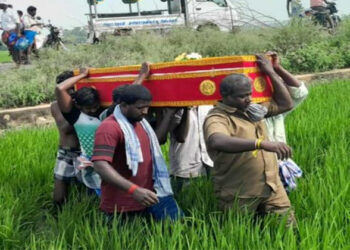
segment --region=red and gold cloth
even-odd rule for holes
[[[273,91],[270,79],[264,74],[259,71],[255,56],[229,56],[225,57],[218,57],[161,63],[155,63],[150,66],[150,77],[142,84],[151,91],[153,97],[152,106],[190,106],[215,104],[221,98],[219,89],[220,83],[225,76],[235,73],[241,73],[247,75],[252,79],[253,89],[252,102],[261,102],[270,101]],[[109,106],[112,102],[112,90],[121,85],[133,83],[139,72],[141,65],[135,65],[133,66],[124,66],[104,68],[89,68],[89,77],[79,81],[76,85],[76,90],[85,87],[92,86],[97,89],[103,106]],[[74,70],[75,75],[79,74],[79,70]]]

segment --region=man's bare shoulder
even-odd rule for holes
[[[60,109],[58,104],[57,101],[55,101],[51,103],[50,108],[51,114],[57,122],[58,119],[60,121],[64,119],[65,120]]]
[[[58,112],[56,111],[60,111],[58,105],[57,101],[53,101],[50,105],[50,109],[52,114]]]

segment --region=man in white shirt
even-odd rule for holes
[[[298,81],[295,77],[280,65],[279,56],[274,52],[270,52],[269,54],[272,58],[273,67],[275,71],[280,77],[283,81],[287,88],[294,103],[294,109],[299,105],[307,98],[308,94],[308,90],[303,82]],[[266,123],[268,131],[270,141],[273,141],[287,143],[284,120],[285,118],[290,112],[281,114],[267,118],[266,119]],[[300,177],[302,173],[298,166],[290,159],[283,161],[279,161],[280,173],[281,178],[282,182],[287,190],[290,191],[296,187],[295,178]],[[290,173],[290,179],[286,179],[287,174],[282,173]]]
[[[41,30],[41,26],[44,25],[36,18],[37,8],[33,6],[29,6],[27,9],[27,15],[26,13],[23,17],[23,19],[25,30],[30,30],[35,32],[39,32]]]
[[[37,19],[36,14],[37,9],[33,6],[29,6],[27,9],[27,14],[23,16],[24,30],[24,34],[30,44],[27,51],[27,59],[29,63],[29,56],[34,48],[35,48],[35,40],[36,36],[40,31],[42,27],[43,24]]]
[[[183,186],[188,185],[190,182],[191,178],[195,178],[209,175],[210,170],[213,166],[213,162],[208,155],[203,134],[203,123],[206,116],[213,106],[208,105],[204,106],[192,107],[187,110],[188,114],[181,112],[176,113],[174,119],[174,123],[179,124],[186,114],[187,116],[188,128],[187,135],[184,142],[180,142],[176,139],[176,135],[172,132],[170,136],[169,161],[170,159],[170,171],[172,178],[172,183],[175,194],[181,192]]]
[[[16,41],[16,38],[21,36],[20,29],[20,20],[18,15],[13,9],[9,8],[7,4],[7,0],[0,0],[0,8],[3,12],[0,18],[0,26],[3,31],[2,36],[2,42],[7,45],[7,46],[12,57],[15,63],[18,65],[20,61],[20,57],[18,52],[13,49],[13,47]]]

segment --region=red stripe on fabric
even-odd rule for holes
[[[223,64],[207,65],[202,65],[182,66],[177,66],[160,69],[150,71],[152,72],[150,73],[177,73],[189,71],[206,70],[220,69],[229,68],[242,68],[255,67],[257,66],[256,62],[240,62],[236,63],[227,63]]]
[[[187,101],[210,100],[216,101],[221,99],[219,91],[220,84],[225,75],[210,77],[201,77],[191,78],[159,80],[145,81],[143,85],[151,91],[153,98],[153,102]],[[127,84],[131,84],[131,82],[104,82],[103,81],[96,83],[77,83],[77,89],[88,86],[96,88],[99,93],[101,102],[104,103],[108,103],[112,102],[112,94],[113,89],[121,85]],[[248,75],[252,80],[252,84],[254,84],[254,80],[258,77],[264,77],[267,83],[264,92],[258,92],[253,89],[252,98],[267,97],[272,97],[272,87],[271,82],[268,77],[265,76],[261,73],[252,73]],[[215,93],[209,96],[203,95],[200,90],[200,84],[205,80],[209,80],[214,82],[216,87]]]
[[[208,70],[218,69],[231,68],[246,68],[257,67],[257,63],[255,62],[251,62],[241,61],[243,62],[229,63],[218,64],[210,65],[195,65],[187,66],[189,65],[175,66],[171,66],[159,69],[152,69],[151,67],[150,73],[152,74],[167,73],[180,73],[189,71]],[[139,71],[137,70],[135,71],[111,72],[99,73],[90,73],[89,76],[92,77],[115,76],[132,75],[134,75],[132,74],[138,75]]]
[[[115,150],[101,149],[96,149],[95,147],[94,152],[105,152],[112,153],[110,152],[114,153],[115,151]]]
[[[106,156],[93,156],[92,159],[93,163],[95,161],[106,161],[110,163],[112,163],[113,159],[112,157]]]
[[[138,70],[136,71],[132,71],[116,72],[100,73],[91,73],[90,72],[89,77],[95,77],[108,76],[112,76],[117,75],[115,76],[127,75],[131,75],[136,74],[137,76],[139,72]]]

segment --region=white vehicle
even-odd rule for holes
[[[231,0],[162,0],[166,2],[167,8],[148,11],[142,11],[138,2],[134,0],[123,0],[124,3],[129,1],[135,3],[125,3],[129,5],[129,12],[125,13],[97,13],[96,4],[90,5],[90,10],[88,26],[89,30],[89,39],[98,39],[102,33],[111,33],[118,34],[126,32],[149,29],[167,29],[176,26],[181,26],[186,25],[198,29],[204,26],[213,26],[223,31],[230,31],[240,26],[239,19]]]

